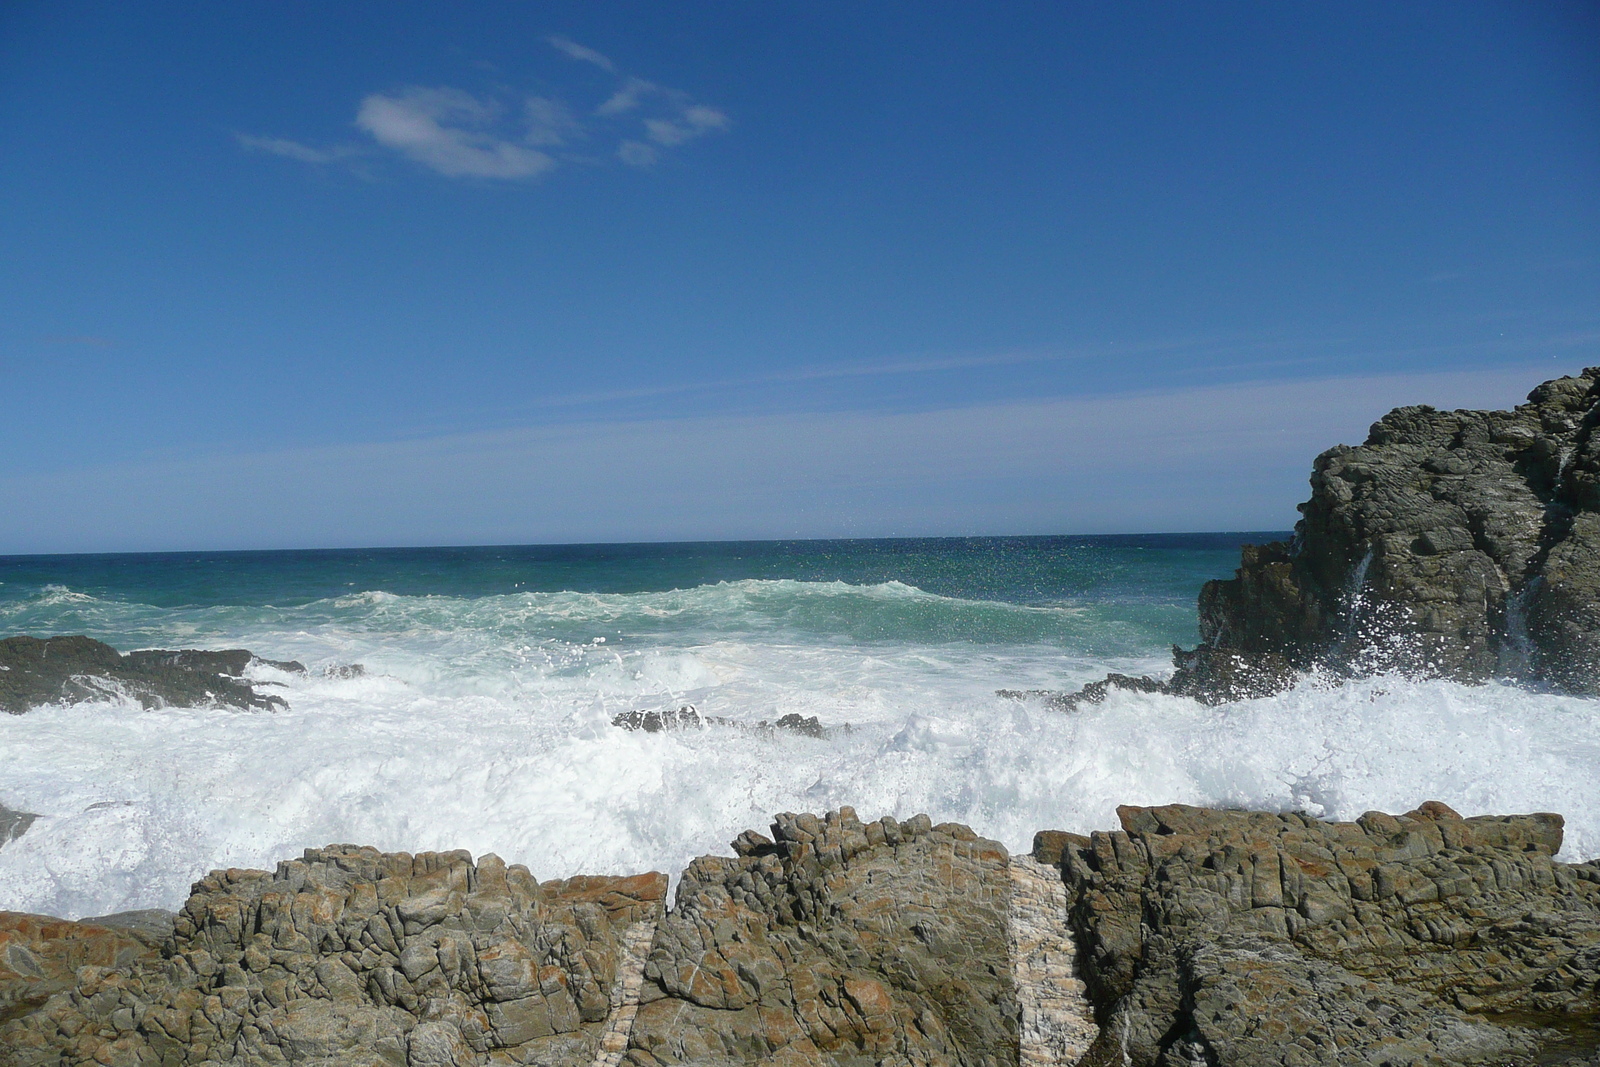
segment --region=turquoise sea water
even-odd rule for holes
[[[1023,849],[1036,829],[1113,826],[1115,804],[1178,801],[1292,808],[1341,817],[1440,798],[1465,811],[1559,810],[1570,815],[1569,854],[1600,853],[1600,744],[1595,701],[1387,678],[1342,687],[1309,682],[1282,696],[1212,710],[1183,699],[1127,693],[1073,715],[996,697],[995,689],[1072,688],[1112,671],[1165,672],[1171,644],[1196,640],[1195,596],[1205,579],[1231,575],[1241,544],[1282,534],[1235,534],[561,546],[0,558],[0,634],[86,633],[120,647],[240,647],[309,665],[305,676],[258,668],[255,678],[289,700],[288,711],[258,715],[210,709],[143,710],[120,700],[0,717],[0,804],[43,815],[26,836],[0,850],[0,907],[75,915],[180,902],[190,881],[211,866],[262,866],[311,846],[345,840],[406,849],[465,847],[529,864],[540,877],[655,868],[672,872],[776,812],[853,805],[865,816],[921,813],[961,821]],[[821,740],[729,725],[669,735],[622,732],[609,722],[616,713],[684,705],[750,727],[795,712],[830,728]]]

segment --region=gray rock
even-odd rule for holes
[[[1276,692],[1310,669],[1345,677],[1393,671],[1474,682],[1502,676],[1580,694],[1600,693],[1600,401],[1600,367],[1541,384],[1513,411],[1441,411],[1425,406],[1396,408],[1373,425],[1365,444],[1332,448],[1315,459],[1311,488],[1292,542],[1245,547],[1235,579],[1207,582],[1199,598],[1201,646],[1190,652],[1175,650],[1176,674],[1168,681],[1114,677],[1056,701],[1068,708],[1101,701],[1112,688],[1152,688],[1214,704]]]
[[[1440,411],[1427,407],[1397,408],[1375,424],[1363,446],[1334,448],[1318,457],[1294,542],[1247,552],[1235,580],[1208,583],[1200,602],[1202,643],[1248,655],[1275,654],[1297,668],[1319,666],[1351,674],[1396,670],[1475,681],[1508,674],[1586,694],[1600,691],[1600,436],[1600,367],[1548,382],[1531,391],[1527,403],[1510,411]]]
[[[127,931],[144,938],[156,946],[171,941],[173,936],[176,913],[159,909],[142,909],[116,913],[104,916],[84,918],[81,922]]]
[[[0,804],[0,848],[22,836],[39,817],[35,814],[11,809]]]
[[[620,713],[612,718],[611,724],[626,730],[651,733],[702,729],[709,726],[729,727],[766,733],[781,731],[819,739],[826,737],[832,728],[823,726],[816,716],[802,716],[797,713],[785,714],[773,722],[762,720],[753,724],[718,716],[708,716],[701,713],[692,705],[683,705],[676,710],[668,709],[662,711],[638,710]],[[850,725],[846,724],[840,729],[850,732]]]
[[[599,1049],[630,930],[662,911],[668,880],[658,873],[624,878],[587,877],[537,884],[526,869],[486,855],[475,865],[465,852],[392,854],[351,846],[329,846],[267,871],[219,870],[202,879],[156,950],[148,944],[158,916],[139,912],[79,923],[0,913],[0,1005],[11,1004],[0,1016],[0,1067],[93,1063],[185,1065],[294,1063],[323,1065],[542,1064],[588,1067]]]
[[[932,825],[926,817],[863,823],[847,807],[826,816],[779,814],[771,838],[748,831],[735,843],[736,858],[704,857],[692,863],[679,884],[675,908],[657,929],[624,1064],[640,1067],[674,1064],[893,1064],[1010,1065],[1018,1062],[1020,1008],[1008,959],[1009,859],[1004,847],[955,824]]]
[[[1600,1035],[1600,866],[1557,864],[1562,819],[1554,814],[1463,819],[1442,804],[1430,803],[1402,817],[1370,812],[1356,823],[1328,823],[1298,815],[1216,811],[1181,806],[1119,809],[1123,831],[1093,834],[1085,845],[1064,837],[1044,842],[1061,848],[1071,921],[1085,954],[1083,969],[1103,1029],[1088,1062],[1120,1048],[1134,1067],[1197,1063],[1248,1067],[1311,1064],[1533,1064],[1593,1053]]]
[[[44,704],[73,703],[116,696],[132,697],[148,708],[162,706],[185,707],[225,706],[246,710],[269,710],[288,706],[281,696],[258,693],[253,685],[238,678],[254,657],[248,651],[146,650],[123,655],[110,646],[82,635],[41,638],[18,636],[0,640],[0,710],[17,715]],[[299,666],[293,663],[273,663],[286,670]]]

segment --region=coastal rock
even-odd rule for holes
[[[1511,675],[1585,694],[1600,690],[1600,368],[1588,368],[1579,376],[1546,381],[1512,411],[1439,411],[1427,406],[1399,407],[1374,424],[1363,446],[1334,448],[1318,456],[1294,541],[1246,549],[1236,579],[1208,583],[1199,599],[1202,646],[1247,657],[1275,656],[1298,670],[1318,667],[1352,675],[1392,670],[1471,681]]]
[[[802,716],[797,713],[785,714],[770,724],[766,719],[753,724],[723,717],[703,715],[692,705],[683,705],[676,710],[668,709],[663,711],[641,710],[619,713],[611,719],[612,725],[631,731],[656,732],[703,729],[708,726],[720,726],[765,732],[782,731],[820,739],[827,736],[830,728],[823,726],[816,716]],[[850,728],[847,724],[842,728],[848,732]]]
[[[1426,405],[1396,408],[1374,424],[1361,447],[1338,446],[1318,456],[1292,541],[1244,546],[1235,578],[1205,583],[1199,598],[1200,646],[1190,652],[1174,648],[1175,673],[1166,681],[1113,675],[1072,695],[1044,694],[1050,702],[1067,710],[1102,701],[1113,688],[1161,692],[1216,704],[1279,692],[1308,671],[1339,678],[1393,672],[1478,683],[1499,676],[1579,694],[1600,694],[1600,403],[1599,367],[1541,384],[1513,411],[1440,411]]]
[[[939,1064],[997,1067],[1019,1063],[1018,998],[1008,958],[1009,858],[1004,847],[955,824],[932,825],[928,817],[862,823],[849,807],[825,815],[777,815],[771,839],[749,830],[735,842],[735,858],[701,857],[682,875],[674,909],[658,929],[645,971],[645,983],[624,1063],[634,1066],[758,1064]]]
[[[475,865],[466,852],[390,854],[353,846],[330,846],[280,864],[276,871],[218,870],[200,881],[166,937],[152,947],[148,915],[120,928],[26,917],[14,921],[22,954],[0,941],[0,961],[13,961],[0,975],[0,998],[17,1006],[0,1017],[0,1066],[19,1067],[65,1064],[296,1064],[345,1065],[590,1064],[598,1053],[628,949],[652,928],[663,908],[668,880],[658,873],[622,878],[586,877],[538,884],[527,870],[486,854]]]
[[[1513,1064],[1589,1062],[1600,1039],[1600,865],[1558,863],[1563,820],[1548,814],[1464,819],[1442,804],[1431,803],[1403,816],[1370,812],[1354,823],[1328,823],[1301,815],[1209,810],[1182,806],[1119,808],[1123,830],[1040,842],[1059,851],[1072,925],[1084,952],[1083,972],[1103,1029],[1087,1061],[1150,1067],[1183,1064],[1286,1067],[1297,1064]]]
[[[150,650],[122,654],[110,646],[82,635],[45,637],[17,636],[0,640],[0,710],[18,715],[41,705],[123,697],[135,699],[145,708],[226,706],[244,710],[271,710],[288,706],[281,696],[260,693],[240,676],[255,658],[248,651]],[[293,662],[261,661],[281,669],[305,671],[302,665]]]
[[[22,836],[39,817],[35,814],[10,809],[0,804],[0,848]]]
[[[13,912],[0,912],[0,1050],[8,1042],[6,1023],[40,1009],[52,997],[72,989],[82,968],[128,969],[140,962],[159,958],[158,942],[136,932],[91,922],[71,922],[50,917]],[[7,1063],[5,1052],[0,1051],[0,1063]]]
[[[669,915],[663,874],[536,882],[525,868],[461,852],[405,854],[337,844],[265,871],[220,870],[199,881],[181,913],[129,913],[78,922],[0,913],[0,1067],[343,1065],[370,1067],[663,1067],[668,1064],[920,1067],[1198,1067],[1600,1065],[1600,862],[1561,864],[1562,818],[1545,814],[1464,819],[1440,803],[1396,817],[1371,811],[1354,823],[1329,823],[1301,815],[1164,806],[1119,808],[1122,830],[1085,836],[1041,830],[1031,856],[1014,856],[963,826],[916,818],[862,823],[851,810],[776,817],[771,834],[742,832],[730,857],[701,857],[685,871]]]

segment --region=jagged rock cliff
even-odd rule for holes
[[[527,870],[489,855],[474,864],[466,852],[382,854],[371,848],[332,846],[280,864],[274,873],[231,869],[206,876],[176,918],[171,939],[156,945],[132,932],[0,913],[0,1030],[0,1063],[8,1067],[84,1065],[313,1064],[322,1067],[429,1067],[489,1063],[590,1064],[608,1036],[613,993],[637,926],[652,927],[663,909],[668,880],[660,874],[536,883]]]
[[[1208,583],[1199,598],[1203,658],[1214,661],[1240,657],[1266,675],[1316,666],[1347,674],[1395,670],[1473,681],[1510,675],[1581,693],[1600,692],[1600,398],[1600,367],[1545,383],[1512,411],[1439,411],[1426,406],[1397,408],[1375,423],[1363,446],[1338,446],[1318,456],[1293,542],[1246,548],[1236,579]],[[1189,669],[1191,676],[1211,670],[1207,661]]]
[[[1152,1067],[1198,1064],[1257,1067],[1315,1064],[1423,1065],[1600,1063],[1600,864],[1566,865],[1551,858],[1561,845],[1562,821],[1557,814],[1464,819],[1440,803],[1397,817],[1371,811],[1355,823],[1330,823],[1294,814],[1217,811],[1181,806],[1119,809],[1123,830],[1041,839],[1040,850],[1060,857],[1090,993],[1102,1025],[1100,1044],[1087,1062]]]
[[[1309,670],[1338,678],[1392,672],[1478,683],[1498,676],[1583,695],[1600,692],[1600,367],[1541,384],[1513,411],[1442,411],[1426,406],[1397,407],[1374,424],[1361,447],[1338,446],[1318,456],[1292,541],[1245,546],[1235,579],[1206,582],[1199,597],[1200,646],[1174,650],[1175,673],[1166,680],[1114,674],[1073,694],[1042,694],[1065,710],[1104,700],[1111,688],[1168,693],[1214,705],[1279,692]]]

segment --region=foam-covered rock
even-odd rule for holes
[[[282,697],[262,693],[240,676],[256,658],[246,650],[146,650],[123,654],[102,642],[78,635],[43,638],[17,636],[0,640],[0,710],[18,715],[40,705],[123,697],[136,700],[146,708],[161,706],[188,707],[224,706],[247,710],[270,710],[287,706]],[[260,661],[281,669],[304,671],[303,666],[294,662]]]

